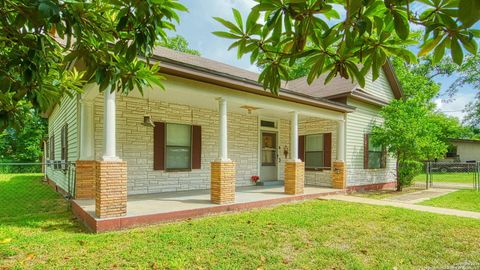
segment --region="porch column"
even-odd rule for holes
[[[111,87],[108,87],[104,93],[104,137],[104,144],[102,160],[107,161],[118,161],[119,159],[116,153],[116,100],[116,91],[111,92]]]
[[[80,153],[79,160],[76,161],[75,199],[95,199],[96,172],[96,163],[94,155],[94,121],[93,100],[81,99],[80,104]]]
[[[291,159],[285,162],[285,193],[293,195],[300,194],[304,194],[304,177],[305,169],[304,162],[301,161],[298,156],[298,113],[294,110],[291,114],[291,138],[290,155]]]
[[[227,107],[227,101],[221,97],[217,99],[219,104],[219,132],[218,159],[211,163],[211,202],[219,204],[224,204],[233,203],[235,200],[235,184],[236,178],[235,163],[228,158],[228,130]]]
[[[333,162],[332,179],[332,187],[342,189],[346,187],[346,165],[345,167],[346,161],[345,155],[346,135],[346,120],[337,121],[337,143],[336,141],[337,147],[336,151],[337,153],[337,159]]]
[[[291,112],[291,139],[291,160],[294,161],[299,161],[298,156],[298,114],[295,110],[295,112]]]
[[[116,93],[111,91],[111,87],[107,87],[104,92],[104,143],[102,160],[96,162],[96,213],[97,217],[101,218],[116,217],[126,215],[127,199],[127,164],[118,157],[116,151]]]

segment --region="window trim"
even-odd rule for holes
[[[187,172],[192,171],[192,164],[193,158],[192,154],[193,146],[193,125],[191,124],[175,123],[171,122],[167,122],[166,124],[165,122],[164,133],[164,155],[165,159],[164,160],[164,170],[167,172]],[[168,128],[168,124],[189,126],[190,128],[190,145],[188,146],[189,150],[190,157],[189,158],[189,167],[187,168],[168,168],[167,162],[168,156],[167,152],[169,147],[182,147],[186,148],[186,146],[170,145],[169,146],[167,142],[168,140],[168,134],[167,132]]]
[[[385,148],[386,147],[382,146],[380,151],[370,151],[370,139],[371,133],[366,133],[364,136],[364,169],[371,170],[377,170],[386,169],[386,160],[387,158]],[[380,167],[376,168],[370,167],[370,153],[380,153],[380,159],[379,161]]]
[[[310,171],[322,171],[326,169],[330,169],[330,167],[325,167],[325,151],[324,147],[325,141],[324,143],[325,135],[327,133],[313,133],[311,134],[305,134],[304,148],[304,156],[305,170]],[[312,136],[314,135],[322,135],[322,150],[320,151],[307,151],[307,138],[308,136]],[[322,158],[323,156],[322,163],[323,163],[322,166],[318,167],[307,167],[307,153],[322,153]]]

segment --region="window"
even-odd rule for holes
[[[49,146],[50,148],[49,155],[50,153],[49,158],[51,160],[55,160],[55,138],[53,134],[52,134],[49,141]]]
[[[191,136],[192,132],[192,128],[190,125],[178,124],[174,124],[166,123],[166,138],[165,151],[166,157],[165,162],[166,169],[175,170],[191,169],[191,144],[192,140]]]
[[[261,120],[261,127],[276,128],[276,122],[273,121]]]
[[[68,155],[68,124],[66,124],[62,127],[61,132],[61,159],[62,169],[66,170],[67,169]]]
[[[324,167],[324,134],[314,134],[310,135],[305,135],[305,168],[319,168]]]
[[[381,145],[375,144],[370,134],[366,134],[365,139],[365,145],[368,150],[365,154],[366,162],[365,161],[366,168],[370,169],[374,169],[385,168],[386,166],[386,155],[384,147]]]
[[[448,157],[452,158],[457,157],[457,146],[451,145],[448,148],[448,152],[446,153],[446,157]]]

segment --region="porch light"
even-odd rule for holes
[[[148,97],[148,91],[147,93],[147,110],[145,112],[143,121],[142,125],[149,127],[155,127],[155,125],[150,114],[150,99]]]
[[[248,115],[249,114],[253,113],[251,112],[258,109],[260,109],[260,108],[247,105],[244,105],[239,108],[245,109],[248,111]]]
[[[153,123],[151,115],[146,114],[145,116],[144,114],[144,119],[142,125],[149,127],[155,127],[155,124]]]

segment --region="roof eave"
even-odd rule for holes
[[[271,97],[326,109],[346,113],[353,112],[356,108],[322,98],[317,98],[306,95],[300,94],[284,88],[280,88],[278,96],[264,90],[261,84],[255,81],[248,79],[225,73],[177,61],[156,55],[150,59],[160,61],[160,73],[182,77],[212,84],[233,89],[251,93],[263,96],[267,96]]]

